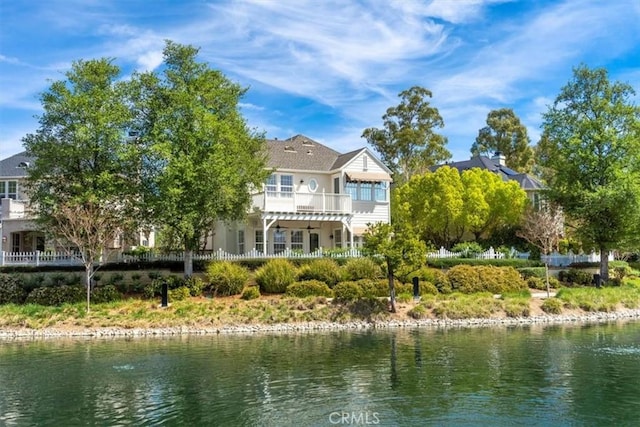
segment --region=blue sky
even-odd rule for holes
[[[165,38],[202,48],[198,58],[249,89],[241,105],[250,126],[266,132],[267,137],[283,139],[301,133],[344,153],[367,144],[360,136],[366,127],[382,127],[382,116],[387,108],[398,104],[398,92],[418,84],[433,91],[432,105],[439,109],[445,123],[444,133],[454,160],[466,159],[479,129],[484,126],[487,114],[494,109],[511,107],[526,125],[533,144],[539,140],[541,115],[569,80],[574,66],[607,67],[612,80],[626,81],[640,92],[640,0],[501,1],[497,0],[388,1],[244,0],[118,0],[0,0],[0,159],[22,151],[21,137],[38,129],[36,116],[42,113],[38,95],[54,80],[62,79],[73,60],[106,57],[115,59],[125,77],[134,70],[152,70],[159,66]]]

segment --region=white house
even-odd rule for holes
[[[273,172],[261,190],[253,195],[253,203],[246,222],[233,224],[219,224],[207,244],[208,249],[240,254],[254,250],[269,254],[282,252],[287,249],[304,253],[313,252],[319,248],[342,248],[359,246],[368,223],[390,222],[390,171],[369,149],[365,148],[342,154],[303,135],[297,135],[285,140],[267,140],[269,151],[268,166]]]

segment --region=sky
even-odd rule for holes
[[[400,91],[422,85],[433,93],[430,103],[439,110],[446,126],[437,131],[448,138],[447,148],[455,161],[470,158],[470,149],[491,110],[511,107],[527,128],[532,145],[540,139],[542,115],[571,78],[574,66],[605,67],[611,80],[629,83],[640,93],[640,0],[528,0],[524,1],[478,0],[143,0],[0,0],[0,160],[22,151],[22,138],[38,129],[38,117],[43,113],[39,97],[55,80],[63,80],[73,61],[110,57],[126,77],[134,71],[159,70],[165,39],[201,48],[198,58],[248,90],[240,105],[249,126],[265,133],[268,139],[284,139],[301,133],[342,153],[367,146],[361,135],[366,127],[383,127],[382,117],[387,108],[398,105]]]

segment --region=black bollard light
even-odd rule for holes
[[[162,297],[161,306],[164,307],[168,307],[168,286],[167,282],[163,282],[162,285],[162,294],[161,299]]]
[[[600,274],[594,274],[593,277],[593,282],[596,288],[600,288],[601,286],[601,278]]]
[[[414,300],[418,300],[419,298],[419,279],[418,277],[414,277],[412,278],[413,286],[413,294]]]

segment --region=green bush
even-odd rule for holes
[[[249,278],[249,273],[246,268],[238,264],[227,261],[217,261],[209,264],[207,268],[206,274],[215,295],[227,296],[240,294],[243,290]]]
[[[166,283],[169,291],[183,286],[188,288],[187,284],[185,279],[177,276],[170,275],[168,276],[160,276],[145,286],[143,290],[143,297],[150,299],[155,297],[161,295],[162,289],[163,284]]]
[[[370,320],[384,313],[388,313],[388,305],[387,301],[383,299],[362,297],[348,303],[348,308],[351,313],[358,317]]]
[[[541,308],[544,312],[551,314],[562,314],[563,303],[560,299],[556,298],[548,298],[543,301]]]
[[[438,300],[433,309],[434,316],[438,318],[457,319],[484,318],[489,318],[493,314],[502,309],[502,301],[494,298],[492,294],[488,293],[480,293],[473,295],[458,294],[454,293],[448,298],[444,300]]]
[[[546,276],[546,269],[543,267],[525,267],[523,268],[517,268],[518,271],[525,280],[529,279],[530,277],[534,277],[545,280]]]
[[[336,285],[333,290],[335,297],[335,301],[342,303],[347,302],[351,302],[363,297],[364,293],[361,286],[357,282],[349,281],[347,282],[341,282]]]
[[[516,268],[535,267],[544,266],[544,264],[536,260],[529,260],[513,258],[505,259],[475,259],[453,258],[427,258],[427,265],[434,268],[443,269],[447,269],[457,265],[471,265],[475,266],[480,265],[491,265],[499,267],[504,267],[508,266]]]
[[[389,296],[389,290],[388,279],[380,279],[372,280],[364,279],[356,282],[361,289],[364,297],[385,297]],[[401,284],[400,282],[396,281],[395,286]]]
[[[124,280],[124,275],[121,273],[114,273],[106,280],[106,284],[109,285],[116,285],[120,283]]]
[[[168,295],[170,301],[179,301],[188,299],[191,295],[191,294],[190,290],[188,286],[180,286],[180,287],[173,289],[169,290]]]
[[[560,281],[568,285],[579,286],[587,286],[592,285],[593,281],[593,274],[587,271],[577,269],[573,268],[568,269],[570,270],[564,270],[560,271],[558,277]]]
[[[420,304],[418,304],[407,312],[407,315],[412,318],[415,319],[419,320],[420,319],[424,319],[428,317],[429,313],[427,309],[424,305]]]
[[[77,303],[83,301],[86,297],[86,293],[85,288],[78,286],[59,285],[61,286],[40,287],[31,291],[27,297],[25,302],[28,304],[35,304],[49,306],[59,306],[66,303]]]
[[[413,295],[410,293],[402,292],[404,293],[399,293],[396,298],[397,302],[402,303],[407,303],[413,300]]]
[[[475,267],[468,265],[458,265],[453,267],[448,271],[447,275],[453,291],[467,294],[479,292],[483,291],[483,285],[477,270]]]
[[[27,296],[27,293],[24,288],[22,280],[16,276],[5,274],[0,274],[0,305],[5,304],[23,304]]]
[[[114,285],[106,285],[94,288],[91,293],[91,301],[95,303],[105,303],[117,301],[122,299],[122,295]]]
[[[473,258],[477,255],[485,251],[479,243],[475,242],[462,242],[464,243],[459,243],[453,246],[451,250],[453,252],[461,252],[461,258]]]
[[[272,293],[285,293],[288,286],[296,281],[297,272],[296,269],[292,263],[285,259],[272,259],[259,269],[257,271],[255,275],[255,279],[260,288],[261,292]]]
[[[255,286],[249,286],[251,287],[246,287],[242,293],[241,298],[244,300],[249,300],[256,299],[260,297],[260,292],[259,287]]]
[[[379,265],[369,258],[350,258],[343,267],[343,272],[344,278],[348,281],[355,281],[364,279],[368,279],[372,280],[381,278],[383,274]]]
[[[305,298],[311,296],[316,296],[333,297],[333,292],[326,283],[318,280],[309,280],[303,281],[296,282],[288,286],[286,293],[287,295],[301,298]]]
[[[609,264],[609,273],[610,279],[617,279],[621,281],[627,276],[631,275],[633,272],[633,270],[626,261],[611,261]]]
[[[298,274],[298,280],[302,281],[315,280],[321,281],[325,283],[330,287],[332,287],[342,280],[342,276],[340,267],[333,259],[327,258],[322,258],[318,259],[315,259],[300,268]]]
[[[526,281],[528,288],[532,289],[541,290],[546,290],[547,287],[544,279],[537,277],[534,276],[527,278]]]

